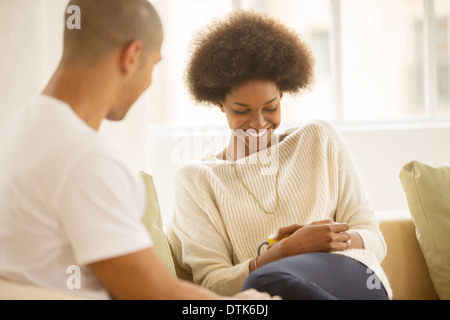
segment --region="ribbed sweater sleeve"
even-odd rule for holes
[[[177,200],[175,204],[175,213],[171,226],[168,231],[168,239],[173,249],[175,258],[182,268],[192,273],[194,282],[225,296],[236,294],[242,286],[249,273],[248,265],[249,261],[244,261],[234,266],[232,259],[233,255],[233,249],[219,211],[214,202],[215,196],[210,191],[209,185],[205,179],[202,167],[187,165],[180,167],[175,176],[175,195]]]

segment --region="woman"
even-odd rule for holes
[[[199,161],[183,165],[177,172],[175,180],[176,208],[168,236],[176,258],[181,267],[192,273],[194,281],[224,295],[230,295],[244,288],[252,287],[278,295],[285,299],[386,299],[392,297],[389,284],[379,264],[385,256],[386,246],[373,212],[370,208],[351,155],[344,141],[331,125],[322,120],[276,134],[280,122],[281,101],[284,93],[299,94],[312,83],[314,61],[310,51],[297,34],[267,15],[246,11],[239,11],[214,24],[198,35],[187,71],[186,81],[194,99],[198,102],[216,106],[225,114],[232,133],[228,146],[218,154],[207,154]],[[272,234],[271,244],[266,248],[267,238]]]

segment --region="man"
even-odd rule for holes
[[[80,267],[81,289],[72,291],[86,298],[103,299],[219,299],[223,298],[201,287],[172,278],[152,247],[152,241],[141,221],[146,202],[144,185],[139,176],[128,168],[117,153],[96,133],[103,119],[121,120],[144,90],[150,86],[153,67],[161,58],[160,50],[163,38],[162,25],[157,13],[147,0],[71,0],[68,6],[77,5],[81,13],[81,29],[65,29],[63,54],[60,64],[43,92],[8,120],[0,130],[0,276],[10,280],[60,290],[67,290],[68,267]],[[235,298],[266,299],[270,296],[252,290],[239,294]]]

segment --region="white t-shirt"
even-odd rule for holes
[[[146,207],[145,186],[140,176],[129,169],[121,158],[98,133],[81,120],[67,104],[52,97],[41,95],[34,99],[6,122],[0,129],[0,277],[19,282],[36,285],[96,299],[108,299],[109,294],[86,265],[94,262],[135,252],[154,245],[141,219]]]

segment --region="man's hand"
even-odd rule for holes
[[[281,300],[281,296],[271,296],[270,294],[266,293],[260,292],[254,289],[249,289],[238,293],[231,297],[232,299],[245,300]]]

